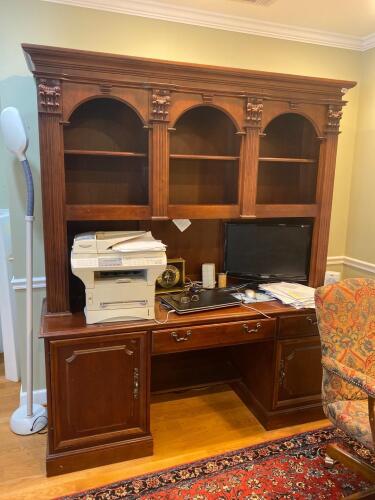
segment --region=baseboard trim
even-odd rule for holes
[[[41,389],[39,390],[34,390],[33,393],[33,403],[38,404],[45,405],[47,402],[47,394],[46,389]],[[23,405],[27,403],[27,393],[21,390],[23,389],[21,387],[20,394],[20,405]]]
[[[344,265],[356,269],[362,270],[371,273],[375,274],[375,263],[364,261],[350,257],[346,256],[331,256],[327,258],[327,265]]]
[[[13,290],[26,290],[26,278],[16,278],[13,276],[11,283]],[[46,278],[43,276],[39,277],[34,277],[33,280],[33,289],[46,288]]]

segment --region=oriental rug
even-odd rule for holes
[[[288,438],[268,442],[190,463],[113,483],[102,487],[63,497],[64,500],[114,500],[118,499],[167,500],[232,500],[236,499],[257,500],[284,500],[288,499],[299,500],[338,499],[351,494],[369,489],[372,485],[364,480],[360,476],[337,463],[331,470],[324,467],[325,446],[332,441],[338,442],[368,462],[375,466],[375,456],[360,444],[346,436],[342,431],[332,427],[322,429],[295,435]]]

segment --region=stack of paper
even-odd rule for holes
[[[119,252],[137,252],[160,251],[165,251],[166,245],[159,240],[155,240],[150,231],[145,233],[135,234],[131,234],[127,237],[124,237],[124,240],[119,243],[113,245],[112,249]]]
[[[314,295],[316,289],[296,283],[278,282],[280,283],[263,284],[258,287],[271,296],[279,300],[283,303],[299,309],[304,308],[315,308]]]

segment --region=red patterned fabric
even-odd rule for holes
[[[65,497],[64,500],[115,500],[123,498],[130,500],[230,500],[238,499],[249,500],[337,500],[350,494],[368,489],[372,486],[355,473],[339,465],[331,469],[325,468],[324,463],[325,448],[328,443],[337,441],[353,453],[365,460],[370,464],[375,465],[375,456],[357,442],[351,439],[338,429],[328,428],[293,436],[287,439],[274,441],[154,473],[122,481],[96,489]]]
[[[375,396],[375,280],[357,278],[345,280],[339,283],[322,287],[316,290],[315,298],[317,315],[322,347],[323,380],[322,385],[323,408],[328,418],[336,425],[368,447],[374,448],[374,443],[372,438],[368,415],[367,396]]]

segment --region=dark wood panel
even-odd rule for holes
[[[269,320],[260,320],[219,324],[186,328],[166,329],[152,332],[152,350],[153,354],[167,353],[197,349],[205,347],[217,347],[223,345],[229,345],[266,340],[275,336],[275,320],[271,319]]]
[[[185,205],[182,204],[178,205],[168,205],[168,215],[170,219],[177,218],[204,219],[223,219],[238,218],[240,214],[240,209],[239,205],[214,205],[210,204],[202,205],[197,204]]]
[[[194,220],[189,228],[183,232],[179,231],[172,221],[153,221],[149,223],[145,222],[140,225],[141,229],[150,230],[155,238],[162,240],[167,246],[167,254],[168,258],[183,257],[186,262],[186,275],[192,279],[201,280],[202,262],[214,262],[217,273],[223,270],[223,253],[224,241],[223,226],[220,220]]]
[[[286,338],[297,337],[301,337],[313,335],[319,335],[316,316],[314,310],[310,314],[304,315],[292,315],[284,316],[279,319],[279,323],[278,336]]]
[[[148,394],[148,367],[147,336],[145,331],[129,335],[82,338],[74,340],[57,340],[50,343],[52,409],[54,426],[54,439],[50,452],[92,446],[147,434],[149,430],[147,402]]]
[[[255,211],[256,217],[261,218],[268,218],[302,217],[316,217],[318,213],[318,206],[314,204],[307,205],[299,204],[258,204]]]
[[[317,139],[317,134],[312,123],[306,117],[299,114],[299,109],[294,112],[282,114],[273,119],[266,127],[260,141],[260,157],[282,157],[305,158],[313,160],[317,160],[319,153],[319,142]]]
[[[123,461],[135,459],[153,454],[153,441],[152,436],[148,435],[130,439],[116,443],[108,443],[103,445],[75,450],[71,453],[64,452],[53,454],[47,451],[46,464],[46,473],[47,477],[92,468]]]
[[[151,392],[155,393],[172,392],[238,381],[240,380],[240,374],[231,361],[230,349],[226,348],[218,348],[214,349],[193,351],[176,353],[167,355],[152,356],[151,367],[152,374],[151,381]]]
[[[175,130],[171,134],[171,154],[186,155],[195,155],[238,156],[240,147],[240,138],[236,133],[237,131],[234,123],[228,115],[215,107],[202,105],[190,109],[180,116],[174,126]]]
[[[45,269],[47,285],[47,310],[52,313],[65,313],[69,311],[68,265],[68,256],[66,252],[65,199],[65,180],[64,167],[62,126],[60,122],[60,115],[55,114],[39,113],[39,130],[41,157],[41,171],[43,214],[43,225],[45,260]]]
[[[169,205],[236,205],[238,202],[238,178],[239,172],[238,165],[238,161],[215,161],[202,159],[198,160],[184,159],[170,159],[169,184]],[[206,211],[206,207],[203,207],[203,215]]]
[[[66,201],[67,205],[130,205],[143,206],[148,205],[148,163],[147,159],[135,156],[131,157],[76,155],[67,155],[65,161]]]
[[[257,204],[314,204],[316,201],[316,184],[317,170],[316,165],[292,162],[290,163],[264,162],[260,162],[258,172],[258,183],[257,196],[256,200]]]
[[[81,221],[85,220],[90,221],[100,221],[98,220],[106,221],[111,220],[115,221],[124,220],[140,220],[150,218],[151,214],[150,206],[132,205],[99,205],[95,204],[91,205],[78,205],[66,205],[66,220],[71,221]]]
[[[147,153],[147,131],[143,128],[143,124],[141,120],[134,110],[124,103],[109,96],[106,97],[102,96],[84,102],[74,111],[64,129],[64,148],[70,150],[84,149],[82,150],[127,151],[137,151],[140,153]]]
[[[275,373],[274,396],[274,408],[285,407],[295,405],[301,405],[321,400],[321,382],[322,378],[321,355],[321,348],[319,338],[315,337],[308,337],[299,339],[281,340],[277,342]]]
[[[247,390],[258,403],[260,405],[267,410],[271,410],[272,406],[273,387],[274,377],[274,341],[271,340],[263,343],[256,343],[232,347],[232,359],[235,365],[241,373],[242,381]]]

